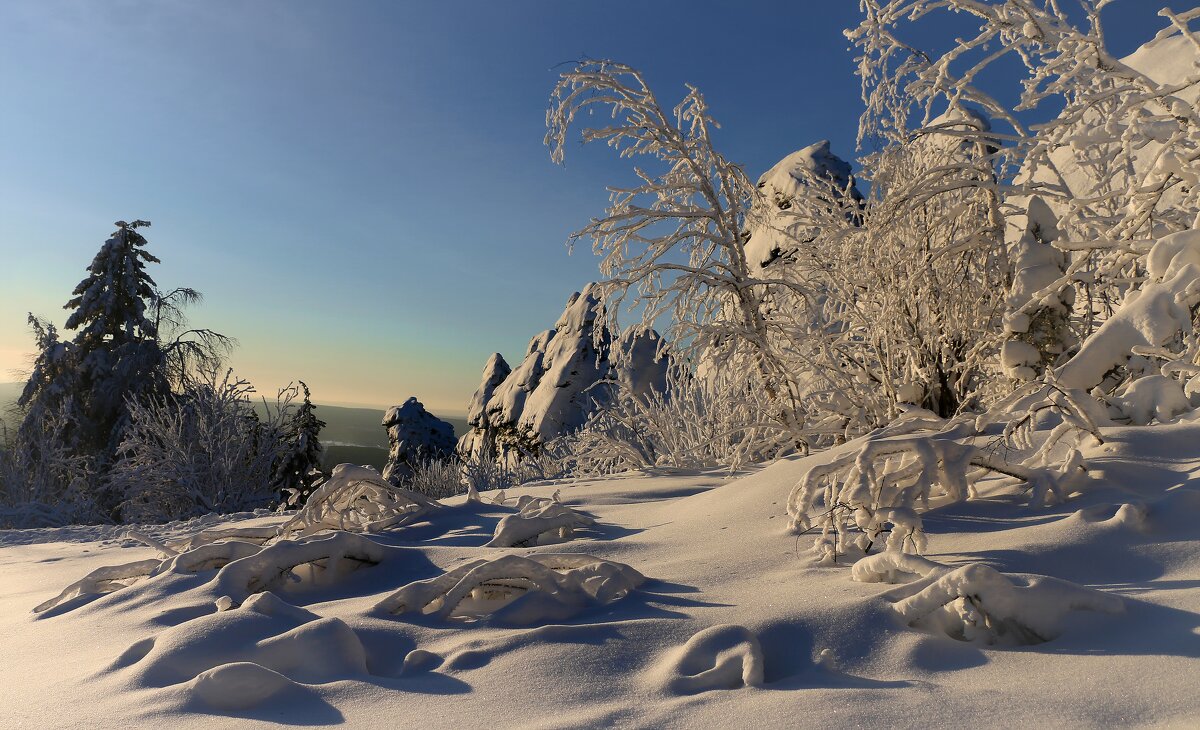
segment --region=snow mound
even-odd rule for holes
[[[184,684],[193,695],[218,710],[247,709],[301,683],[322,683],[368,675],[366,652],[356,633],[342,619],[323,617],[288,603],[270,592],[254,595],[237,609],[207,615],[168,629],[130,648],[111,670],[131,672],[138,684],[147,687],[165,687]]]
[[[643,583],[645,578],[630,566],[581,554],[541,554],[525,557],[510,555],[492,560],[474,560],[432,579],[410,583],[376,605],[376,610],[391,614],[417,614],[445,620],[479,620],[489,616],[492,624],[519,626],[561,621],[571,618],[590,606],[607,604],[622,598]]]
[[[497,525],[492,540],[487,543],[487,547],[529,547],[566,541],[572,539],[575,528],[595,525],[595,520],[551,498],[539,498],[523,495],[517,502],[518,513],[503,517]]]
[[[190,687],[193,694],[215,709],[224,710],[239,710],[251,708],[270,699],[284,690],[298,685],[285,676],[253,662],[235,662],[222,665],[202,673],[193,680]]]
[[[1052,640],[1061,634],[1063,620],[1071,611],[1093,611],[1117,615],[1125,610],[1121,597],[1046,576],[1008,576],[984,564],[973,563],[953,569],[935,564],[925,578],[893,592],[893,608],[903,622],[907,625],[945,634],[957,640],[986,645],[1014,646],[1040,644]],[[894,564],[907,572],[915,572],[911,568],[929,569],[905,561]],[[871,570],[877,570],[881,564],[877,561]]]
[[[906,583],[916,578],[923,578],[944,568],[941,564],[920,556],[893,550],[887,551],[867,556],[855,562],[852,569],[852,580],[867,583]]]
[[[764,682],[764,658],[759,639],[753,632],[743,626],[726,624],[709,627],[695,634],[683,646],[669,653],[660,671],[666,677],[666,691],[676,694],[691,694],[718,689],[735,689],[743,687],[761,687]]]

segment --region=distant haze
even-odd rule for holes
[[[331,465],[345,461],[382,468],[388,449],[387,431],[381,425],[384,413],[384,409],[348,407],[318,403],[316,415],[327,423],[321,434],[322,443],[326,445],[326,464]],[[4,382],[0,384],[0,417],[10,429],[15,426],[8,417],[24,383]],[[454,427],[456,438],[467,431],[466,419],[460,415],[434,413]]]

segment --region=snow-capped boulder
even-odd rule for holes
[[[389,458],[384,470],[383,477],[394,485],[412,474],[414,466],[424,461],[447,459],[454,453],[455,443],[453,426],[429,413],[416,398],[412,396],[403,405],[391,407],[386,413],[382,425],[387,429],[390,447]]]
[[[819,233],[819,226],[805,215],[798,215],[795,207],[807,199],[817,201],[819,205],[835,209],[843,206],[842,198],[848,193],[853,203],[848,209],[852,211],[863,202],[863,197],[855,185],[850,164],[831,152],[829,140],[823,140],[788,155],[760,177],[757,186],[763,195],[761,202],[769,208],[757,215],[751,227],[751,236],[744,248],[750,266],[761,269],[781,260],[787,260],[795,251],[795,240],[812,241]]]
[[[571,296],[555,327],[532,338],[523,360],[502,378],[506,364],[501,356],[494,354],[485,367],[481,383],[469,407],[468,420],[471,430],[458,442],[459,453],[465,457],[487,454],[508,465],[539,451],[542,445],[581,427],[600,404],[610,399],[613,386],[625,387],[641,395],[652,389],[665,389],[669,364],[661,337],[652,330],[624,335],[615,342],[604,324],[603,306],[597,285],[591,284]]]

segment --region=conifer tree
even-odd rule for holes
[[[79,447],[100,455],[109,454],[119,441],[120,430],[127,419],[126,399],[146,397],[166,392],[167,387],[157,326],[148,314],[156,298],[155,282],[146,271],[146,263],[159,263],[159,259],[144,249],[148,242],[137,229],[151,225],[146,221],[136,220],[131,223],[117,221],[117,229],[101,248],[88,268],[88,275],[74,289],[72,298],[63,308],[72,311],[64,327],[77,331],[71,343],[74,356],[73,395],[80,404]]]
[[[301,380],[299,385],[303,392],[303,400],[292,416],[285,435],[289,448],[287,455],[278,462],[275,469],[274,483],[283,499],[291,506],[302,505],[323,479],[321,468],[322,447],[319,440],[319,432],[326,424],[315,415],[316,406],[310,401],[310,388]]]

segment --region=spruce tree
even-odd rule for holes
[[[150,225],[147,221],[136,220],[131,223],[117,221],[117,230],[103,245],[88,268],[88,276],[77,285],[65,309],[72,310],[64,328],[77,331],[72,341],[77,365],[78,393],[86,420],[81,426],[84,447],[105,455],[115,447],[127,416],[125,400],[163,393],[167,390],[163,368],[163,356],[156,325],[147,315],[156,298],[155,283],[146,271],[146,263],[160,263],[159,259],[144,249],[148,242],[137,230]]]
[[[321,457],[322,447],[319,440],[319,432],[326,424],[315,415],[316,406],[311,402],[309,387],[301,380],[299,384],[303,391],[303,400],[292,416],[285,437],[289,445],[289,452],[276,464],[274,483],[284,501],[290,506],[302,505],[323,479],[321,471]]]
[[[127,417],[125,399],[161,394],[167,390],[156,324],[146,315],[156,300],[155,283],[146,271],[146,263],[156,263],[160,260],[145,250],[147,241],[137,230],[150,224],[137,219],[130,224],[120,220],[113,235],[105,242],[88,268],[88,276],[79,283],[65,309],[72,311],[64,328],[77,331],[71,341],[61,341],[54,328],[30,316],[39,352],[33,371],[19,402],[25,411],[22,429],[38,429],[47,412],[68,415],[71,426],[65,445],[75,454],[97,457],[103,463],[111,459]]]

